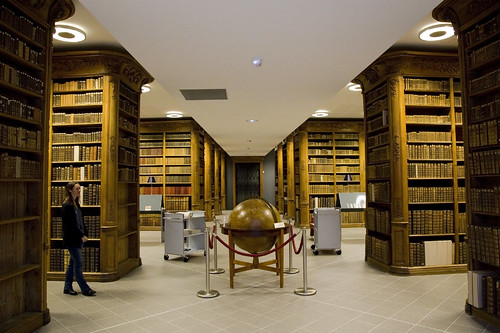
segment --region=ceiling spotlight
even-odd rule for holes
[[[254,57],[252,60],[252,65],[255,67],[261,67],[262,63],[262,57]]]
[[[255,123],[259,121],[255,119],[247,119],[249,120],[245,120],[250,123]]]
[[[329,111],[325,110],[317,110],[311,115],[314,117],[327,117],[329,113]]]
[[[142,93],[146,93],[151,91],[151,89],[150,85],[146,84],[141,87],[141,91]]]
[[[55,32],[53,36],[54,39],[65,42],[74,42],[72,43],[84,41],[86,39],[86,35],[84,31],[80,29],[73,26],[56,24],[55,27]]]
[[[355,84],[357,83],[350,82],[348,85],[348,89],[351,91],[356,91],[354,92],[361,91],[362,91],[361,86],[360,84]]]
[[[171,118],[181,118],[183,116],[182,112],[178,111],[167,111],[166,116],[166,117]]]
[[[432,25],[426,27],[419,32],[419,39],[426,41],[437,41],[441,40],[446,39],[454,35],[454,29],[450,23],[440,23]]]

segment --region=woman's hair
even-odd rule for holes
[[[79,198],[78,196],[75,200],[71,194],[72,189],[79,183],[75,182],[71,181],[72,182],[67,182],[69,183],[65,186],[66,192],[66,197],[64,201],[64,203],[70,202],[71,203],[75,206],[79,206]]]

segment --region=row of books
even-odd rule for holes
[[[371,258],[383,264],[390,265],[392,260],[391,249],[391,241],[377,238],[377,237],[366,235],[365,242],[365,250],[367,257]]]
[[[100,216],[84,216],[84,221],[88,234],[88,239],[100,239],[100,231],[101,227],[100,222]],[[51,238],[63,238],[63,234],[62,217],[57,216],[53,216],[51,220]]]
[[[166,133],[165,135],[165,139],[168,140],[174,140],[181,139],[190,140],[191,138],[191,134],[189,133]]]
[[[385,210],[372,207],[367,207],[366,212],[366,229],[389,235],[391,234],[391,214],[390,210]]]
[[[46,33],[46,29],[40,26],[25,16],[21,14],[17,13],[7,6],[2,4],[0,7],[0,21],[4,24],[18,31],[24,35],[45,46],[46,41],[45,39]]]
[[[477,212],[496,214],[500,214],[500,186],[495,186],[487,188],[470,188],[470,206],[472,211]]]
[[[140,155],[143,156],[162,156],[163,154],[163,148],[140,148]]]
[[[165,151],[165,155],[168,156],[189,156],[191,153],[191,149],[189,148],[166,148]]]
[[[61,167],[52,167],[51,178],[53,180],[101,180],[101,164],[88,164],[86,165],[78,165],[76,166],[72,165]]]
[[[96,131],[94,132],[84,132],[62,133],[52,133],[52,139],[53,143],[81,143],[79,142],[91,143],[100,142],[102,139],[102,131]]]
[[[23,148],[37,150],[41,150],[41,131],[29,130],[23,127],[17,127],[1,124],[0,125],[0,145],[17,148]]]
[[[129,100],[123,99],[121,98],[119,101],[119,106],[120,110],[124,111],[129,114],[135,117],[137,117],[138,113],[139,113],[137,105],[135,103],[131,103]]]
[[[323,141],[309,141],[312,139],[309,139],[308,144],[309,147],[333,147],[333,140]]]
[[[452,149],[451,145],[427,144],[423,144],[415,145],[407,144],[407,155],[408,159],[453,159]]]
[[[336,164],[358,164],[360,163],[360,159],[358,158],[336,158]]]
[[[386,145],[369,150],[368,155],[368,163],[374,163],[389,160],[392,155],[391,153],[390,146]]]
[[[405,105],[428,106],[450,106],[450,100],[445,94],[433,95],[406,94],[404,94]]]
[[[349,174],[355,173],[359,173],[360,171],[360,170],[359,166],[340,165],[337,165],[335,170],[336,170],[337,173],[351,173]]]
[[[129,130],[133,132],[137,132],[137,129],[138,127],[136,123],[131,121],[124,117],[120,116],[119,119],[119,126],[122,128]]]
[[[148,195],[154,195],[152,194],[159,195],[157,194],[162,195],[163,193],[163,187],[161,186],[154,186],[150,185],[152,186],[141,186],[139,189],[139,194]]]
[[[372,147],[385,144],[389,144],[389,132],[385,132],[376,135],[370,136],[367,139],[367,145],[368,147]]]
[[[473,67],[477,65],[480,65],[496,58],[500,55],[500,41],[497,40],[487,45],[478,49],[474,50],[468,54],[467,59],[468,63],[468,67]]]
[[[102,113],[100,112],[71,113],[70,114],[64,113],[60,113],[54,112],[52,115],[52,124],[76,124],[89,123],[102,124]]]
[[[76,93],[68,94],[53,94],[53,107],[69,106],[88,105],[101,105],[103,98],[103,92],[99,91],[99,92]]]
[[[191,193],[191,187],[189,186],[167,186],[166,185],[164,194],[167,195],[174,195],[181,194],[190,195]]]
[[[334,182],[335,179],[333,174],[309,174],[309,182]]]
[[[100,249],[96,247],[83,247],[82,250],[82,272],[99,272],[100,270],[99,261],[100,263]],[[64,249],[52,248],[50,251],[50,271],[57,272],[61,272],[65,271],[69,262],[69,252]]]
[[[366,108],[366,116],[369,117],[370,117],[383,111],[387,114],[388,107],[387,98],[385,98],[380,100],[379,100],[374,103]]]
[[[496,117],[500,117],[500,94],[497,94],[489,100],[482,102],[483,103],[478,105],[470,107],[470,112],[468,112],[470,122],[475,122],[484,120],[490,118]]]
[[[423,234],[439,234],[454,233],[454,214],[453,210],[409,210],[409,233],[414,235]]]
[[[163,166],[140,166],[140,174],[162,174],[163,172]]]
[[[43,96],[44,89],[44,85],[43,81],[22,70],[16,68],[9,65],[5,63],[0,62],[0,80],[35,93]]]
[[[500,149],[496,149],[494,150],[473,152],[469,153],[469,166],[471,175],[496,175],[500,174]]]
[[[500,276],[498,272],[489,270],[475,270],[473,271],[468,271],[468,303],[476,308],[483,309],[488,313],[493,315],[500,316]]]
[[[41,67],[45,67],[45,54],[44,50],[39,50],[33,47],[24,41],[4,31],[0,31],[0,48],[29,62],[37,66]]]
[[[379,117],[373,119],[366,122],[366,127],[368,132],[379,129],[388,125],[388,111],[383,109]]]
[[[454,189],[451,187],[408,187],[408,199],[410,203],[429,202],[454,202]],[[457,187],[458,195],[458,201],[465,201],[465,187]]]
[[[132,164],[134,164],[134,166],[137,162],[137,154],[133,151],[131,151],[122,147],[119,147],[118,158],[119,163]]]
[[[471,258],[494,266],[500,266],[500,228],[496,227],[473,225],[469,224],[467,232],[469,243]]]
[[[459,250],[458,248],[459,257],[455,259],[453,250],[456,246],[456,242],[446,241],[441,244],[443,254],[442,258],[435,254],[437,252],[432,247],[433,243],[429,242],[411,242],[409,250],[409,267],[443,264],[450,264],[454,263],[459,264],[467,264],[467,246],[465,242],[458,242]]]
[[[122,82],[120,82],[120,94],[133,101],[137,101],[138,99],[139,93],[135,91],[127,86]]]
[[[450,142],[451,142],[451,133],[449,132],[443,132],[423,131],[417,131],[413,132],[407,132],[407,142],[431,141]]]
[[[428,90],[437,91],[450,91],[450,80],[432,80],[421,78],[412,78],[404,77],[404,90],[413,90],[430,91]]]
[[[329,196],[327,197],[310,197],[309,200],[309,205],[310,209],[316,208],[327,207],[325,208],[331,207],[335,207],[336,202],[335,201],[335,197]]]
[[[165,166],[165,172],[168,174],[190,174],[191,172],[191,166],[167,166],[169,165]]]
[[[162,133],[158,133],[160,134],[140,134],[140,140],[163,140],[164,137]],[[145,144],[147,144],[146,142]],[[162,142],[161,144],[163,144]]]
[[[486,39],[495,34],[499,31],[500,27],[500,14],[497,14],[496,16],[489,20],[481,24],[476,25],[473,29],[465,33],[464,39],[466,47],[471,45],[482,40]]]
[[[333,154],[333,150],[331,149],[324,148],[322,149],[308,149],[308,154],[311,155],[331,155]]]
[[[118,179],[119,181],[134,182],[137,180],[138,176],[138,174],[137,169],[133,168],[119,168],[118,171]]]
[[[32,160],[27,159],[23,157],[12,155],[8,153],[2,153],[0,156],[0,178],[5,179],[13,178],[18,179],[39,179],[40,177],[41,165],[40,161]]]
[[[408,163],[407,168],[408,166],[408,178],[449,178],[453,177],[453,163]]]
[[[367,185],[367,189],[366,193],[367,201],[376,202],[380,202],[389,203],[390,201],[390,195],[391,191],[390,186],[390,182],[379,182],[375,183],[368,183]]]
[[[479,147],[492,145],[496,145],[500,143],[500,122],[496,119],[491,120],[483,122],[469,125],[469,147]]]
[[[72,146],[52,146],[52,162],[66,162],[89,161],[100,161],[102,157],[102,146],[85,146],[76,145]]]
[[[162,147],[163,147],[163,141],[145,141],[147,142],[142,141],[139,143],[139,147],[142,148]]]
[[[359,151],[357,150],[340,149],[336,149],[335,151],[335,155],[350,155],[359,156]]]
[[[42,118],[42,111],[41,109],[24,103],[16,99],[10,98],[0,94],[0,113],[21,118],[23,119],[32,120],[37,122],[41,122]]]
[[[342,211],[341,214],[341,223],[344,224],[353,224],[364,223],[364,212],[360,211],[354,211],[350,212],[346,211]]]
[[[484,75],[474,79],[470,80],[470,93],[472,94],[480,92],[484,90],[489,89],[494,87],[498,87],[500,80],[500,69],[497,69]]]
[[[141,165],[154,164],[163,164],[163,157],[141,157],[140,159],[139,157],[139,162]]]
[[[350,185],[352,184],[346,185],[341,185],[337,184],[336,187],[337,192],[344,193],[361,192],[361,186],[359,185]]]
[[[308,139],[319,140],[325,140],[334,138],[332,133],[308,133]]]
[[[325,158],[317,157],[310,157],[308,161],[310,165],[311,164],[333,164],[333,158],[329,158],[323,157]]]
[[[170,211],[185,211],[190,209],[190,202],[189,197],[165,197],[165,210]]]
[[[368,179],[372,179],[389,178],[391,177],[391,173],[390,164],[388,163],[382,163],[384,164],[367,165],[366,168],[366,174]]]
[[[334,165],[332,164],[315,165],[309,164],[308,167],[308,171],[311,172],[316,173],[314,172],[325,173],[333,173],[334,171]]]
[[[190,165],[191,163],[191,157],[166,157],[165,159],[165,163],[168,165],[173,165],[177,164],[182,165]]]
[[[451,124],[451,117],[448,115],[406,115],[406,121],[407,123],[428,124]]]
[[[191,142],[189,141],[165,141],[165,146],[168,147],[189,147],[191,146]]]
[[[81,186],[80,199],[80,203],[82,206],[91,205],[100,205],[101,199],[101,184],[89,184],[85,186]],[[55,186],[51,186],[51,206],[61,206],[65,199],[67,194],[66,191],[65,186],[57,186],[53,185]]]
[[[374,89],[366,94],[366,103],[369,104],[376,99],[377,99],[387,94],[387,83],[384,83],[383,85],[378,88]]]
[[[54,92],[63,91],[86,90],[92,90],[103,89],[103,77],[98,77],[94,78],[89,78],[77,80],[66,81],[62,82],[56,81],[53,82],[53,88]]]
[[[310,184],[309,187],[309,193],[312,194],[318,194],[329,193],[333,194],[335,191],[335,187],[334,185],[326,184]]]
[[[149,214],[140,214],[139,217],[140,225],[143,226],[156,226],[160,227],[161,225],[161,214],[151,213]]]

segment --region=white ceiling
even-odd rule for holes
[[[182,111],[185,116],[194,118],[230,156],[264,156],[309,117],[317,109],[329,109],[331,118],[363,118],[361,94],[349,92],[345,86],[372,62],[389,48],[436,49],[456,49],[456,38],[433,45],[419,41],[416,35],[421,28],[433,22],[430,12],[442,1],[438,0],[413,1],[409,0],[310,0],[256,0],[252,1],[218,0],[122,0],[118,1],[88,0],[73,0],[76,7],[75,15],[65,22],[86,30],[87,40],[79,45],[54,41],[55,50],[75,49],[124,48],[155,78],[150,92],[141,96],[141,118],[164,118],[167,110]],[[186,101],[179,89],[227,89],[228,100]],[[256,68],[251,65],[252,57],[263,57],[262,66]],[[257,123],[248,123],[247,119],[257,119]]]

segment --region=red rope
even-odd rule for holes
[[[292,243],[295,254],[299,254],[303,246],[303,238],[301,238],[301,242],[300,243],[299,248],[297,251],[294,239],[293,238]],[[290,233],[293,234],[293,227],[290,223]]]
[[[209,248],[212,249],[213,249],[213,244],[214,234],[216,229],[216,225],[214,225],[213,228],[211,237],[209,239]]]
[[[259,257],[267,255],[272,253],[284,247],[285,246],[297,236],[297,234],[293,234],[295,235],[289,237],[289,239],[279,246],[266,252],[257,254],[249,253],[242,252],[232,248],[217,235],[215,235],[217,240],[220,242],[227,248],[231,251],[243,256],[254,257]]]

